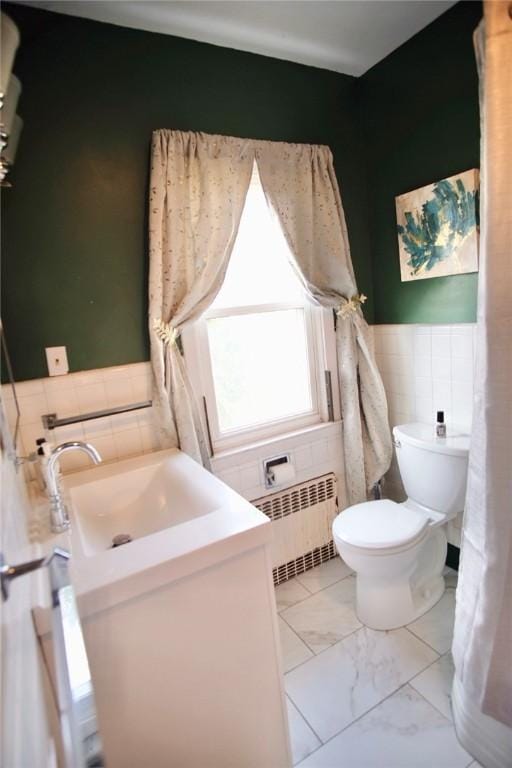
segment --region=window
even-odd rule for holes
[[[199,322],[185,332],[183,337],[185,353],[194,388],[206,400],[212,444],[215,450],[222,450],[317,423],[327,419],[324,389],[324,370],[335,355],[331,314],[311,303],[293,266],[288,247],[279,225],[269,208],[255,166],[237,237],[223,286],[212,305]]]

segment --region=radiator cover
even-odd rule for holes
[[[332,538],[332,523],[338,512],[337,481],[333,472],[252,501],[273,523],[273,537],[272,552],[274,585],[277,585],[291,578],[335,557],[337,553]]]

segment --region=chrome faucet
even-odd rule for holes
[[[70,528],[69,512],[62,498],[61,492],[58,479],[58,462],[61,456],[67,452],[77,450],[82,451],[88,454],[95,464],[101,463],[101,457],[97,450],[91,445],[81,441],[71,441],[62,444],[53,449],[48,460],[46,472],[47,489],[50,502],[50,510],[51,530],[56,533],[60,533]]]

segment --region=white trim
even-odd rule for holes
[[[242,429],[235,431],[222,437],[212,438],[214,453],[216,455],[220,452],[245,447],[248,441],[253,442],[264,442],[274,437],[279,437],[292,431],[301,431],[309,426],[315,425],[319,423],[319,414],[315,412],[316,413],[300,415],[278,420],[259,426]]]
[[[259,304],[236,306],[212,306],[200,319],[183,330],[182,341],[190,380],[197,399],[204,399],[208,410],[209,432],[214,453],[242,447],[248,443],[258,442],[328,421],[329,417],[325,387],[325,370],[329,370],[331,375],[333,410],[331,418],[338,421],[341,417],[333,311],[325,309],[307,295],[303,288],[299,290],[299,279],[296,275],[298,291],[289,300]],[[254,424],[230,430],[220,430],[207,322],[212,319],[253,315],[287,310],[300,310],[303,314],[306,337],[306,349],[311,405],[309,410],[262,424]],[[254,164],[250,185],[263,193],[256,162]],[[204,408],[201,412],[205,421]],[[288,253],[288,262],[292,257]],[[297,268],[291,265],[295,273]]]
[[[245,444],[236,448],[223,450],[216,452],[212,458],[213,462],[235,456],[240,457],[240,463],[243,463],[243,454],[252,451],[267,447],[273,444],[288,440],[293,440],[294,444],[301,445],[312,442],[323,438],[327,439],[338,434],[342,421],[338,420],[333,422],[321,422],[305,427],[288,432],[283,433],[266,439]]]
[[[305,309],[305,302],[295,301],[277,302],[263,304],[221,307],[207,311],[204,316],[205,319],[215,319],[225,317],[230,317],[236,315],[241,315],[261,313],[291,309]]]
[[[333,393],[334,420],[338,421],[341,417],[336,356],[336,348],[332,312],[312,304],[305,298],[304,303],[286,302],[235,308],[223,308],[206,313],[199,321],[186,327],[182,334],[183,347],[190,379],[197,397],[206,399],[214,456],[221,452],[244,447],[248,444],[258,443],[328,421],[327,400],[324,383],[324,370],[330,369]],[[247,314],[256,312],[277,311],[285,309],[303,309],[306,328],[308,347],[312,409],[308,412],[262,425],[256,425],[223,434],[220,429],[216,410],[212,368],[206,323],[210,317],[227,317],[237,314]]]

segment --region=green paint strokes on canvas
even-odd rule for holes
[[[474,230],[478,225],[478,190],[467,190],[462,180],[458,179],[454,181],[446,179],[435,184],[433,188],[433,196],[426,201],[418,212],[405,212],[405,226],[399,224],[397,228],[405,249],[411,258],[407,263],[411,268],[414,275],[424,271],[429,271],[442,261],[450,257],[453,253]]]

